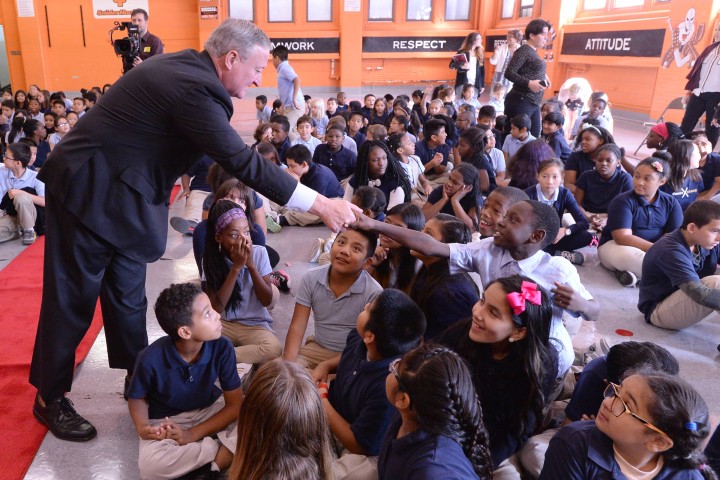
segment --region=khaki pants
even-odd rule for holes
[[[304,113],[304,104],[300,106],[303,108],[299,110],[292,105],[284,107],[285,115],[288,119],[290,126],[290,130],[288,135],[291,141],[299,137],[300,136],[296,133],[297,121]]]
[[[630,271],[640,280],[642,273],[642,263],[645,255],[645,251],[634,247],[618,245],[613,239],[598,248],[598,256],[601,264],[606,268],[612,271]]]
[[[700,322],[711,314],[715,312],[713,308],[706,307],[696,302],[689,297],[681,290],[677,290],[657,305],[651,315],[650,319],[652,324],[661,328],[677,330],[685,328],[696,324]],[[715,289],[720,289],[720,275],[711,275],[700,280],[705,286]]]
[[[516,454],[503,461],[493,473],[493,480],[521,480],[521,468]]]
[[[251,364],[262,363],[269,361],[280,356],[282,352],[282,345],[274,333],[264,327],[244,325],[238,322],[233,322],[225,320],[221,320],[222,324],[222,335],[228,338],[235,347],[236,359],[237,363],[247,363]]]
[[[18,216],[4,215],[0,218],[0,229],[2,232],[11,231],[14,233],[18,228],[18,226],[24,230],[33,229],[37,219],[37,210],[29,194],[19,194],[14,197],[13,203]],[[12,238],[18,238],[13,235]],[[4,241],[1,237],[0,241]],[[6,236],[4,233],[2,236]]]
[[[301,347],[297,360],[297,363],[310,370],[314,369],[317,365],[329,359],[336,357],[342,353],[342,352],[333,351],[321,346],[320,344],[316,342],[314,336],[310,336],[303,347]]]
[[[293,210],[272,202],[270,203],[272,210],[285,217],[289,225],[308,226],[322,223],[321,217],[307,212],[302,212]]]
[[[192,190],[185,201],[184,216],[185,219],[194,221],[198,223],[202,220],[202,207],[205,200],[208,196],[209,192],[198,190]]]
[[[159,440],[149,440],[139,439],[139,456],[138,463],[142,479],[169,479],[176,478],[196,469],[213,461],[219,448],[219,441],[206,437],[201,440],[181,446],[174,440],[169,439]],[[169,418],[182,428],[189,429],[207,420],[224,407],[224,399],[222,395],[218,400],[207,408],[188,411]],[[163,419],[156,419],[149,422],[154,426],[162,423]],[[227,426],[225,430],[230,431],[236,426],[234,422]]]
[[[518,453],[519,458],[526,473],[533,478],[538,478],[543,467],[545,459],[545,454],[548,448],[550,440],[559,431],[559,427],[554,429],[549,429],[528,439],[527,443],[524,445]]]

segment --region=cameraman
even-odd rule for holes
[[[155,55],[164,53],[164,46],[160,38],[148,32],[148,14],[144,9],[136,8],[131,13],[131,22],[138,27],[141,40],[141,44],[139,56],[134,57],[131,61],[129,57],[122,56],[124,72],[126,72],[146,59]]]

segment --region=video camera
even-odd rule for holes
[[[123,60],[123,64],[127,66],[129,65],[129,68],[126,67],[126,71],[132,68],[133,61],[135,57],[139,56],[141,49],[141,38],[138,26],[133,24],[132,22],[115,22],[115,26],[110,32],[110,39],[115,51],[116,55],[121,56]],[[113,40],[113,33],[118,30],[127,30],[128,36],[121,39]]]

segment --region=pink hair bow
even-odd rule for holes
[[[522,283],[520,292],[513,292],[506,295],[506,297],[514,314],[518,315],[526,310],[526,300],[535,305],[541,305],[541,294],[536,284],[524,281]]]

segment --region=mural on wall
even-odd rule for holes
[[[695,21],[696,10],[693,8],[689,8],[684,19],[674,29],[670,19],[667,20],[671,34],[671,46],[665,54],[662,63],[662,68],[668,68],[674,59],[677,68],[688,64],[688,69],[693,67],[699,55],[695,47],[704,36],[705,28],[705,23],[696,26]]]
[[[553,26],[551,24],[547,36],[547,41],[543,49],[545,54],[541,55],[546,62],[553,62],[554,59],[553,50],[554,41],[557,39],[557,34]]]

